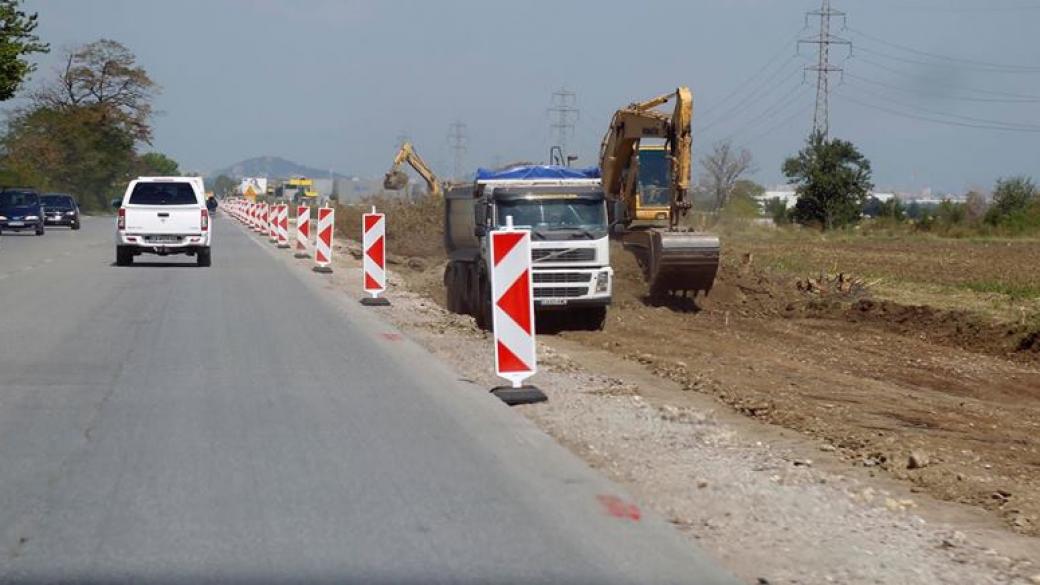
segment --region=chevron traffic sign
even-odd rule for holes
[[[310,235],[310,207],[302,205],[297,207],[296,222],[296,250],[295,257],[300,258],[304,258],[308,257],[308,250]]]
[[[380,296],[386,289],[385,251],[386,253],[385,236],[386,216],[382,213],[377,213],[374,205],[370,213],[362,214],[362,225],[363,269],[362,271],[363,290],[371,296],[362,299],[362,303],[368,305],[389,305],[388,300]]]
[[[494,333],[496,374],[510,381],[514,389],[521,388],[523,381],[537,372],[533,294],[531,274],[531,236],[528,230],[512,229],[511,221],[507,221],[507,228],[491,232],[489,255],[491,282],[492,324]]]

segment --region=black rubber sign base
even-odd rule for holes
[[[510,386],[502,386],[494,388],[489,391],[509,406],[539,403],[547,401],[548,397],[541,390],[534,386],[526,385],[517,388]]]
[[[383,297],[365,297],[360,300],[361,304],[365,306],[388,306],[391,304],[389,300]]]

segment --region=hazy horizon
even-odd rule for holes
[[[231,1],[33,0],[24,7],[40,13],[39,35],[53,46],[28,86],[50,77],[63,49],[102,38],[113,38],[131,49],[163,90],[156,102],[154,149],[169,154],[189,170],[211,171],[257,155],[279,156],[304,165],[371,177],[380,175],[390,163],[399,136],[406,134],[441,176],[450,176],[454,164],[447,140],[448,126],[457,119],[468,124],[465,170],[516,160],[546,160],[551,143],[549,108],[552,92],[563,87],[575,92],[580,113],[571,142],[581,165],[595,165],[599,141],[615,108],[689,84],[695,93],[694,158],[725,137],[753,151],[759,171],[752,178],[767,185],[781,182],[781,161],[802,146],[812,121],[816,79],[801,69],[815,60],[815,47],[806,44],[797,56],[795,39],[815,35],[814,22],[806,29],[804,12],[819,7],[819,1],[739,0],[646,2],[636,11],[630,3],[530,2],[521,5],[493,2]],[[1035,31],[1040,5],[1022,0],[880,0],[873,2],[835,0],[834,8],[848,12],[848,31],[836,19],[834,32],[855,42],[851,60],[842,46],[831,50],[847,73],[833,76],[831,135],[854,141],[871,160],[878,189],[963,191],[973,187],[989,188],[998,176],[1040,174],[1036,147],[1040,126],[1040,48]]]

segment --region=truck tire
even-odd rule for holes
[[[492,304],[491,297],[490,284],[487,278],[481,275],[479,279],[478,294],[476,301],[475,313],[476,323],[479,328],[489,331],[493,331]]]
[[[202,248],[197,251],[196,255],[197,265],[200,267],[211,267],[211,248]]]
[[[460,291],[458,289],[458,282],[457,269],[453,263],[449,263],[446,267],[443,279],[446,292],[446,309],[451,313],[456,314],[460,313],[459,302]]]
[[[132,252],[128,247],[122,246],[117,246],[116,251],[116,266],[130,266],[133,262],[133,256]]]

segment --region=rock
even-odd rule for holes
[[[825,444],[820,446],[820,450],[826,452],[834,452],[837,448],[833,445],[829,444]]]
[[[707,487],[709,483],[705,480],[698,480],[696,484],[698,489],[703,489]]]
[[[911,451],[911,452],[908,458],[907,469],[920,469],[926,467],[930,462],[929,456],[925,453],[920,451]]]
[[[808,459],[797,459],[792,462],[794,466],[800,466],[811,467],[812,465],[812,461]]]
[[[1040,585],[1040,574],[1037,574],[1030,578],[1031,583],[1035,584],[1036,585]]]

